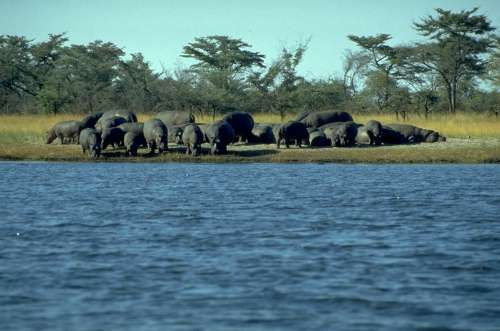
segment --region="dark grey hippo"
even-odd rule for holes
[[[375,140],[373,136],[373,135],[372,131],[367,128],[366,126],[362,125],[358,127],[357,134],[355,139],[357,144],[362,145],[373,145]],[[382,128],[380,131],[380,135],[381,137]]]
[[[396,131],[391,128],[387,126],[383,125],[382,128],[382,143],[385,145],[391,145],[404,144],[408,143],[408,141],[400,132]]]
[[[111,110],[103,113],[100,119],[105,120],[114,117],[123,117],[126,121],[127,122],[138,122],[137,116],[134,112],[127,110]]]
[[[387,124],[385,127],[392,130],[400,135],[401,143],[413,143],[430,142],[428,143],[446,141],[446,138],[435,131],[421,128],[412,125],[406,124]]]
[[[290,121],[285,123],[280,126],[278,130],[277,147],[279,150],[282,139],[285,141],[286,148],[289,148],[290,143],[295,140],[296,145],[300,148],[302,143],[309,145],[309,133],[304,123],[297,121]]]
[[[227,145],[234,141],[235,137],[235,133],[233,128],[228,122],[223,120],[219,120],[208,125],[205,132],[206,137],[211,146],[211,155],[223,154],[227,154]]]
[[[136,122],[131,123],[129,122],[125,122],[127,123],[123,123],[117,126],[119,128],[124,132],[126,133],[128,132],[132,132],[143,133],[143,131],[144,123]]]
[[[61,143],[61,144],[70,143],[70,142],[79,144],[79,139],[80,133],[83,129],[82,122],[80,121],[71,120],[69,121],[64,121],[56,123],[47,133],[46,144],[50,144],[58,137]]]
[[[161,120],[157,119],[150,119],[144,123],[144,127],[143,131],[146,142],[150,153],[154,154],[156,148],[158,148],[160,153],[163,152],[168,151],[168,129]]]
[[[126,154],[132,156],[137,156],[137,151],[140,146],[146,146],[147,144],[144,136],[142,132],[132,131],[130,131],[125,133],[124,138],[124,143],[126,150]]]
[[[273,129],[272,125],[268,124],[255,124],[253,129],[252,130],[251,135],[249,138],[249,142],[252,143],[267,144],[271,144],[276,142],[275,137],[273,133]]]
[[[253,118],[250,113],[237,111],[225,115],[222,120],[228,122],[233,128],[235,135],[235,141],[239,140],[247,142],[252,135],[252,130],[254,126],[254,122]]]
[[[177,144],[183,144],[187,147],[186,154],[192,154],[193,156],[197,156],[201,154],[201,145],[204,140],[204,135],[198,125],[194,124],[190,124],[185,126],[182,132],[181,137],[177,137]]]
[[[98,120],[102,117],[103,113],[104,112],[95,112],[86,116],[81,120],[83,129],[84,128],[94,128]]]
[[[159,113],[153,118],[159,119],[170,129],[171,126],[184,125],[195,122],[195,117],[192,113],[185,111],[163,111]]]
[[[110,128],[105,128],[101,133],[101,150],[106,150],[107,146],[111,145],[115,148],[124,145],[124,137],[125,133],[121,128],[117,127],[112,127]]]
[[[80,132],[79,139],[82,150],[83,153],[87,152],[89,156],[93,158],[97,158],[100,154],[101,150],[101,137],[95,129],[91,128],[85,128]]]
[[[382,125],[379,121],[373,120],[369,120],[364,126],[367,133],[368,131],[370,136],[372,136],[372,140],[369,145],[381,145],[382,141]]]
[[[323,131],[321,130],[316,129],[316,130],[309,132],[309,136],[310,146],[313,147],[323,147],[330,146],[330,142]]]
[[[95,126],[95,128],[98,132],[102,132],[103,131],[107,128],[117,127],[123,123],[127,123],[127,119],[123,117],[119,116],[112,116],[114,117],[107,118],[101,117],[97,122]]]
[[[306,127],[317,128],[328,123],[339,122],[344,122],[353,121],[352,117],[349,113],[340,111],[325,111],[321,112],[313,112],[309,114],[303,119],[300,121],[306,125]]]
[[[337,147],[347,147],[354,146],[356,142],[356,138],[357,134],[358,126],[355,122],[338,122],[336,123],[331,123],[327,127],[323,126],[323,131],[328,139],[331,141],[331,145]]]

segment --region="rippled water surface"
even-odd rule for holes
[[[156,164],[26,163],[4,162],[0,164],[0,330],[160,330],[181,329],[234,330],[238,329],[327,330],[410,330],[415,329],[500,330],[500,165],[415,165],[221,164]]]

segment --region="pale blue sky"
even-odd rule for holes
[[[180,57],[182,47],[197,37],[218,34],[223,34],[238,38],[252,45],[252,50],[266,54],[266,64],[276,57],[283,46],[292,46],[311,37],[308,51],[299,69],[307,78],[325,78],[340,72],[342,67],[342,55],[346,48],[355,49],[355,45],[346,38],[348,34],[364,35],[386,33],[393,35],[393,44],[413,41],[419,39],[411,26],[413,22],[426,15],[434,13],[434,9],[439,7],[456,11],[479,6],[481,14],[486,14],[495,26],[500,28],[500,0],[444,0],[440,1],[422,0],[418,1],[388,0],[310,0],[306,1],[284,0],[221,1],[195,0],[171,1],[107,0],[44,0],[0,0],[0,34],[23,35],[38,41],[45,40],[50,33],[66,32],[71,43],[81,44],[96,40],[110,41],[123,48],[128,53],[141,52],[156,70],[160,70],[162,64],[171,71],[178,65],[188,65],[188,60]]]

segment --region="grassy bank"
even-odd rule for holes
[[[196,158],[183,155],[184,148],[171,145],[171,152],[160,156],[150,157],[145,155],[145,151],[137,158],[123,158],[123,151],[105,150],[103,161],[160,162],[330,162],[355,163],[500,163],[500,119],[480,115],[458,114],[454,116],[435,116],[428,119],[412,117],[407,122],[418,126],[437,130],[449,138],[446,143],[374,147],[303,149],[293,148],[276,150],[275,145],[231,145],[227,156],[215,156],[206,155]],[[45,132],[54,124],[62,120],[81,119],[79,115],[63,115],[51,116],[32,115],[28,116],[0,116],[0,159],[5,160],[85,161],[89,160],[77,145],[44,145]],[[377,119],[383,123],[398,122],[394,117],[387,115],[353,115],[354,119],[359,123],[363,123],[370,119]],[[257,123],[281,123],[279,116],[257,113],[254,117]],[[211,122],[212,117],[198,117],[198,122]],[[150,115],[140,115],[138,120],[143,121],[151,117]]]

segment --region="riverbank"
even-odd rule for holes
[[[188,156],[184,154],[184,147],[170,144],[170,152],[159,155],[149,156],[146,149],[140,149],[138,157],[125,157],[123,149],[106,149],[96,162],[200,162],[223,163],[233,162],[240,163],[258,162],[295,163],[500,163],[500,139],[496,138],[486,139],[467,139],[451,138],[446,142],[441,143],[372,147],[334,148],[301,148],[293,147],[289,149],[282,148],[277,150],[275,145],[251,145],[237,144],[228,146],[228,155],[220,156],[214,156],[208,155],[208,145],[204,144],[204,155],[197,157]],[[83,162],[92,161],[82,152],[79,145],[51,145],[23,143],[25,144],[0,144],[0,160],[53,161],[62,161]]]
[[[224,156],[208,156],[208,145],[204,144],[204,155],[197,157],[184,155],[184,147],[170,144],[170,152],[162,155],[148,156],[145,150],[139,150],[139,157],[124,157],[124,150],[106,150],[97,162],[205,162],[224,163],[231,162],[244,163],[253,162],[354,163],[500,163],[500,120],[494,117],[466,114],[458,114],[454,117],[436,116],[428,119],[412,118],[406,122],[438,131],[448,137],[448,141],[441,143],[372,147],[336,148],[294,148],[277,150],[275,145],[251,145],[237,144],[228,146],[229,154]],[[23,115],[7,116],[0,116],[0,160],[57,161],[89,161],[87,155],[82,154],[80,146],[73,145],[44,144],[45,133],[54,123],[65,120],[82,118],[77,115],[60,115],[54,116],[32,115]],[[399,122],[388,115],[353,115],[357,122],[363,123],[370,119],[376,119],[384,123]],[[266,114],[254,114],[255,121],[261,123],[277,123],[281,121],[278,116]],[[210,122],[211,118],[197,116],[197,122]],[[140,122],[146,120],[153,115],[139,115]]]

